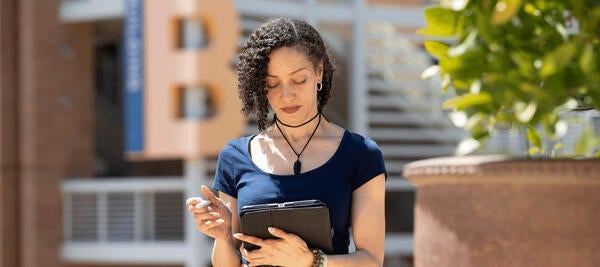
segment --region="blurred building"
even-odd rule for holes
[[[183,203],[185,196],[194,191],[185,177],[196,176],[209,184],[214,174],[216,154],[195,163],[182,159],[131,160],[125,156],[124,83],[124,30],[127,14],[125,0],[0,0],[0,159],[2,163],[0,180],[0,267],[69,266],[195,266],[210,253],[209,240],[189,230]],[[451,155],[463,135],[452,127],[441,110],[441,97],[435,80],[420,80],[420,73],[433,62],[421,49],[422,38],[413,33],[425,23],[421,11],[428,1],[406,0],[238,0],[233,1],[238,12],[241,39],[268,17],[283,16],[304,18],[319,29],[331,50],[340,71],[334,86],[334,101],[326,109],[327,117],[340,125],[372,137],[382,148],[389,173],[386,198],[386,266],[411,266],[414,188],[402,178],[402,167],[410,161],[435,156]],[[199,22],[182,20],[174,26],[181,29],[177,41],[191,46],[203,36],[203,25]],[[187,119],[209,116],[210,110],[183,110]],[[190,91],[189,101],[206,104],[202,92]],[[251,118],[245,127],[245,135],[258,131]]]

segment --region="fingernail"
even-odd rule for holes
[[[272,227],[268,227],[268,231],[270,232],[274,232],[276,230]]]
[[[238,238],[242,235],[239,233],[235,233],[232,235],[236,238]]]

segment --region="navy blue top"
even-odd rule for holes
[[[249,142],[255,136],[250,136],[232,140],[220,151],[213,188],[237,199],[238,212],[247,205],[315,199],[321,200],[328,206],[334,234],[332,239],[334,254],[347,254],[349,247],[349,228],[351,224],[351,212],[352,192],[376,176],[383,173],[387,176],[381,151],[374,141],[360,135],[346,130],[336,151],[330,159],[318,168],[296,175],[279,175],[267,173],[254,164],[249,154]]]

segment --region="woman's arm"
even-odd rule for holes
[[[356,251],[350,254],[344,255],[328,255],[327,267],[350,266],[358,266],[362,267],[373,266],[382,266],[384,257],[385,229],[385,174],[380,174],[354,191],[351,210],[352,230]]]
[[[231,234],[239,232],[239,216],[237,210],[237,199],[223,192],[219,192],[219,197],[231,213],[231,230],[226,239],[215,239],[212,255],[212,262],[215,267],[228,266],[233,266],[237,267],[241,266],[241,257],[239,253],[239,250],[241,242],[233,237]]]
[[[193,214],[195,222],[199,231],[215,239],[212,257],[212,262],[214,266],[221,267],[237,267],[241,266],[241,257],[239,253],[240,242],[232,237],[232,233],[239,231],[239,220],[237,210],[237,200],[227,194],[220,192],[220,198],[214,195],[210,189],[203,185],[201,191],[205,199],[211,202],[208,206],[204,205],[196,206],[204,200],[197,197],[193,197],[186,200],[189,212]]]

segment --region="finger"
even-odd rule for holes
[[[201,202],[197,203],[194,207],[194,208],[199,209],[203,208],[211,204],[213,202],[206,200],[202,200]]]
[[[292,239],[295,235],[288,233],[278,228],[274,227],[268,227],[268,232],[274,236],[279,238],[289,240],[287,239]]]
[[[281,229],[274,227],[269,227],[268,230],[270,234],[281,239],[294,242],[301,246],[306,246],[306,242],[300,237],[297,235],[292,233],[288,233]]]
[[[196,204],[200,203],[203,199],[199,197],[191,197],[186,200],[186,206],[196,205]]]
[[[196,212],[198,213],[193,213],[194,219],[197,220],[205,221],[208,220],[215,220],[220,219],[220,214],[216,212]]]
[[[214,210],[210,208],[209,204],[205,204],[204,202],[200,202],[195,205],[189,205],[188,207],[188,211],[194,214],[198,213],[202,213],[213,212]]]
[[[206,200],[210,201],[215,204],[219,203],[218,200],[217,196],[214,195],[214,194],[207,186],[203,185],[201,187],[201,191],[202,195],[206,198]]]
[[[225,221],[222,219],[219,219],[215,220],[208,220],[204,222],[204,224],[207,228],[208,229],[215,227],[223,223]]]
[[[266,265],[265,258],[265,256],[261,253],[259,249],[251,251],[245,250],[247,249],[242,248],[241,251],[243,257],[249,262],[249,266],[262,266]]]
[[[209,234],[215,229],[221,226],[224,221],[225,220],[220,219],[218,220],[211,220],[207,221],[197,224],[197,227],[201,232]],[[220,230],[215,230],[218,231]]]
[[[233,236],[237,239],[242,241],[250,243],[258,246],[262,246],[264,242],[264,240],[260,238],[252,236],[239,233],[235,233]]]

